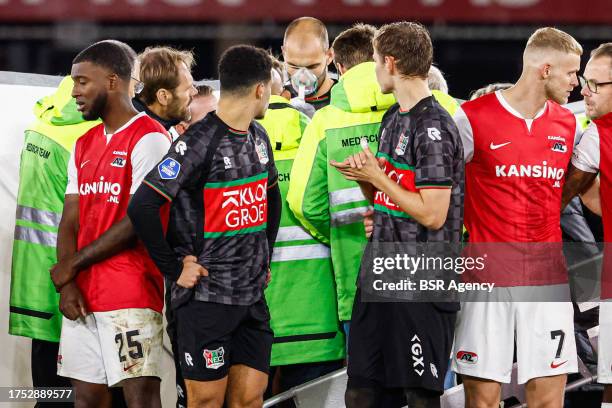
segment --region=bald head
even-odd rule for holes
[[[312,17],[301,17],[294,20],[286,27],[283,44],[285,47],[289,43],[294,43],[298,46],[316,41],[326,52],[329,47],[329,39],[327,30],[322,21]]]

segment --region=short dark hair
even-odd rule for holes
[[[179,66],[182,62],[190,72],[194,64],[194,57],[192,51],[185,51],[163,46],[149,47],[139,56],[140,66],[140,80],[144,85],[143,89],[138,96],[145,104],[150,105],[157,101],[157,91],[163,88],[172,92],[178,87],[180,82],[179,75]]]
[[[382,57],[387,56],[393,56],[396,60],[396,65],[401,75],[409,77],[419,77],[423,79],[427,79],[430,67],[433,61],[433,48],[430,36],[426,28],[419,23],[409,22],[398,22],[385,25],[378,30],[374,40],[374,46],[378,54]]]
[[[357,23],[352,27],[344,31],[337,36],[332,44],[332,48],[334,52],[334,58],[335,62],[341,64],[347,69],[349,69],[364,62],[373,61],[373,46],[372,42],[376,32],[376,28],[370,24]]]
[[[102,67],[108,70],[124,80],[129,81],[130,79],[134,63],[134,52],[129,45],[116,40],[104,40],[93,44],[83,50],[73,59],[72,63],[77,64],[83,62],[89,62]],[[132,54],[128,51],[131,50]]]
[[[260,82],[269,82],[271,78],[272,61],[269,54],[264,50],[260,48],[248,45],[238,45],[229,48],[221,56],[218,66],[220,85],[221,91],[242,93],[254,85]]]

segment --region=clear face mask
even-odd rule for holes
[[[318,81],[316,75],[306,68],[302,67],[295,72],[290,78],[291,84],[294,89],[298,94],[298,98],[303,99],[308,95],[315,93],[318,88]]]

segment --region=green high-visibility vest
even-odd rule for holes
[[[51,280],[49,270],[56,262],[56,248],[58,228],[62,213],[67,180],[67,168],[70,152],[78,138],[99,122],[86,122],[77,110],[76,102],[71,96],[72,80],[67,76],[60,84],[55,93],[39,100],[33,108],[37,121],[25,130],[25,139],[20,162],[20,181],[17,200],[16,223],[14,235],[10,299],[9,333],[41,340],[58,342],[61,330],[61,314],[58,309],[59,299]]]
[[[290,106],[288,100],[278,96],[271,96],[269,109],[261,123],[267,131],[274,150],[274,157],[279,175],[279,185],[283,203],[281,220],[271,264],[272,280],[265,293],[271,316],[271,326],[274,332],[271,361],[272,366],[339,360],[344,357],[345,340],[338,321],[334,280],[329,247],[316,240],[300,224],[290,211],[285,200],[289,184],[292,164],[304,129],[309,119],[303,114]]]
[[[356,182],[347,180],[330,164],[330,160],[343,161],[346,157],[361,151],[360,140],[365,137],[368,141],[370,149],[375,155],[378,148],[378,135],[381,121],[388,108],[396,102],[393,94],[383,94],[377,81],[374,62],[365,62],[349,69],[340,78],[339,82],[332,88],[330,105],[316,112],[305,131],[292,168],[291,179],[287,200],[294,215],[313,236],[330,245],[337,292],[338,313],[340,321],[350,321],[357,277],[366,241],[363,223],[363,214],[371,207]],[[439,91],[433,91],[434,98],[452,114],[459,105],[453,98]]]

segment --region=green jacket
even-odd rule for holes
[[[290,106],[289,101],[279,96],[272,96],[269,108],[264,118],[260,122],[267,131],[274,150],[274,157],[279,174],[279,186],[283,200],[281,222],[274,249],[271,267],[272,279],[265,293],[271,316],[271,325],[274,332],[271,361],[272,366],[339,360],[344,357],[344,335],[339,329],[334,281],[331,263],[329,247],[314,239],[301,225],[289,210],[285,199],[289,185],[291,169],[305,127],[309,120],[307,116]]]
[[[373,153],[377,153],[380,122],[387,109],[396,102],[393,94],[383,94],[377,82],[374,62],[366,62],[350,68],[332,89],[331,104],[316,113],[307,127],[294,162],[287,200],[294,215],[312,235],[331,246],[331,254],[336,285],[339,321],[350,321],[357,277],[366,240],[363,224],[363,215],[370,207],[356,182],[346,180],[331,164],[329,160],[342,161],[348,156],[361,151],[360,140],[365,136]],[[453,98],[441,92],[434,91],[435,98],[453,114],[459,105]]]
[[[50,278],[49,268],[56,263],[56,246],[58,227],[62,212],[67,181],[67,166],[71,150],[77,139],[99,122],[85,122],[71,95],[73,81],[67,76],[60,84],[55,93],[39,100],[33,108],[37,120],[25,130],[25,140],[20,163],[20,181],[17,200],[16,226],[14,236],[10,301],[9,333],[47,341],[58,342],[61,330],[61,315],[58,308],[59,298]]]
[[[271,365],[275,366],[336,360],[344,358],[344,335],[339,329],[333,275],[329,247],[314,239],[300,224],[289,210],[285,199],[289,185],[291,169],[303,132],[309,120],[307,116],[290,106],[288,100],[278,96],[272,96],[266,116],[260,122],[267,131],[274,150],[274,156],[279,175],[279,185],[283,201],[281,221],[271,264],[272,280],[265,293],[271,316],[271,325],[275,336],[272,350]]]

